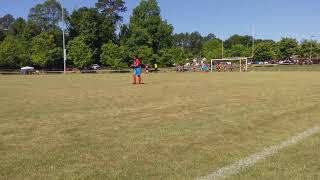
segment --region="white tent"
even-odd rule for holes
[[[34,67],[33,67],[25,66],[27,67],[22,67],[21,70],[34,70]]]

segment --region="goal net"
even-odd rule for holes
[[[248,70],[248,58],[226,58],[224,59],[212,59],[211,62],[211,72],[230,72],[234,71],[247,72]]]

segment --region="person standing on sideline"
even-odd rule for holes
[[[154,64],[155,72],[159,71],[158,70],[158,65],[156,63]]]
[[[147,63],[145,66],[145,73],[148,74],[149,74],[149,65]]]
[[[138,83],[141,84],[141,71],[142,73],[141,60],[139,58],[135,57],[134,64],[130,66],[133,68],[134,68],[134,72],[133,79],[134,80],[133,85],[134,83],[135,85],[138,78]]]

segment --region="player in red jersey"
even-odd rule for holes
[[[134,72],[133,79],[134,80],[133,84],[137,84],[136,83],[138,77],[138,83],[141,84],[141,74],[142,72],[141,61],[140,59],[135,57],[134,64],[130,66],[134,68]]]

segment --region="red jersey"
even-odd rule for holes
[[[135,58],[134,64],[135,68],[140,68],[141,66],[141,60],[137,58],[136,60]]]

